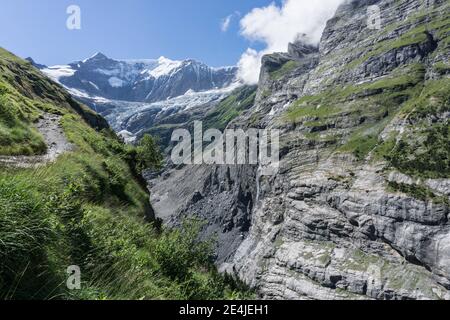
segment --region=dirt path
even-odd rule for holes
[[[73,150],[73,145],[69,143],[66,138],[60,123],[61,116],[45,113],[36,125],[36,129],[43,135],[47,148],[47,154],[36,156],[0,156],[0,164],[23,168],[30,168],[45,164],[56,160],[63,153]]]

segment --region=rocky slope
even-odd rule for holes
[[[260,82],[254,105],[231,123],[229,127],[277,128],[281,130],[281,169],[277,176],[261,178],[255,166],[212,167],[208,166],[186,167],[168,172],[151,182],[153,202],[157,213],[170,223],[177,224],[185,217],[194,214],[206,219],[205,236],[216,233],[218,240],[217,259],[223,270],[234,274],[258,290],[263,299],[450,299],[450,225],[448,220],[450,196],[450,152],[449,148],[450,88],[450,10],[448,1],[425,2],[414,0],[354,0],[342,5],[326,27],[318,49],[298,43],[291,45],[288,53],[273,54],[264,58]],[[382,30],[367,29],[367,8],[371,4],[381,8]]]

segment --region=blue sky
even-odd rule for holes
[[[235,65],[244,51],[251,45],[258,49],[258,44],[252,44],[239,34],[239,20],[253,8],[265,6],[273,2],[280,3],[280,0],[113,0],[2,0],[0,7],[0,46],[24,57],[32,56],[37,62],[49,65],[62,64],[86,58],[99,51],[113,58],[157,58],[162,55],[172,59],[194,58],[212,66]],[[74,3],[81,8],[82,30],[67,30],[66,25],[67,16],[66,8]],[[235,14],[226,33],[221,30],[221,20],[238,11],[242,16]]]

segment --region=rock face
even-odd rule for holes
[[[281,167],[277,176],[261,177],[256,166],[198,166],[169,171],[151,181],[152,199],[156,214],[174,225],[187,216],[196,215],[208,221],[203,235],[216,235],[218,240],[217,261],[222,270],[235,275],[256,289],[261,298],[274,299],[450,299],[450,294],[449,153],[449,42],[449,2],[437,0],[430,4],[415,0],[346,1],[328,23],[318,49],[293,43],[288,53],[279,53],[264,57],[260,81],[254,106],[230,123],[228,127],[249,128],[276,128],[281,130]],[[371,4],[381,8],[382,30],[367,29],[367,8]]]

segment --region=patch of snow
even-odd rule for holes
[[[69,88],[65,86],[64,86],[67,91],[72,95],[76,97],[82,98],[86,98],[88,99],[93,98],[90,95],[85,92],[84,91],[73,88]]]
[[[212,67],[210,68],[214,71],[231,71],[237,67],[235,66],[224,66],[222,67]]]
[[[53,80],[59,82],[61,78],[70,77],[74,75],[76,71],[71,66],[67,65],[55,65],[57,66],[48,67],[44,69],[41,71]]]
[[[98,57],[105,56],[100,52],[95,53],[93,56],[92,56],[82,61],[82,63],[85,63],[89,61],[90,60],[94,59]]]
[[[155,78],[158,78],[166,75],[170,75],[171,73],[177,69],[182,66],[183,62],[181,61],[173,61],[164,57],[160,57],[158,60],[158,64],[156,68],[149,70],[145,72]]]
[[[98,86],[94,83],[90,81],[89,80],[89,84],[93,86],[95,89],[100,90]]]
[[[109,69],[111,70],[101,69],[99,68],[94,70],[97,74],[98,73],[108,76],[116,76],[121,74],[121,70],[119,69]]]
[[[169,111],[180,112],[184,111],[215,101],[219,101],[225,98],[234,90],[243,84],[236,82],[228,87],[220,89],[216,89],[199,92],[187,92],[185,95],[158,102],[150,103],[131,102],[115,100],[111,100],[101,101],[97,96],[96,98],[90,97],[91,101],[108,108],[108,111],[103,114],[103,115],[115,131],[119,132],[127,128],[127,123],[131,117],[138,119],[142,116],[146,116],[146,112],[153,111],[157,114],[163,114]],[[136,136],[139,133],[133,132]]]
[[[63,85],[64,88],[73,96],[79,98],[89,99],[95,103],[103,103],[101,104],[111,103],[111,100],[98,96],[92,96],[85,92],[84,91],[72,88],[68,88],[68,87]]]
[[[91,59],[95,57],[100,53],[98,52],[96,53],[92,56],[83,60],[82,63],[85,63]]]
[[[190,90],[186,91],[185,95],[192,95],[196,93],[196,91],[192,89],[188,89]]]
[[[277,106],[272,107],[272,108],[268,115],[271,116],[273,116],[281,112],[282,111],[287,110],[285,109],[291,105],[291,103],[289,102],[285,104],[281,107],[277,107]]]
[[[111,77],[108,81],[111,86],[115,88],[119,88],[124,86],[127,83],[121,79],[120,79],[116,77]]]

